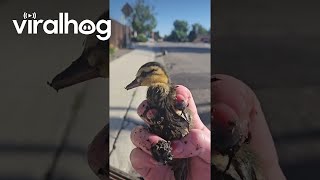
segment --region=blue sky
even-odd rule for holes
[[[189,26],[194,23],[199,23],[203,25],[206,29],[210,29],[210,0],[145,0],[145,2],[153,5],[155,9],[157,24],[155,31],[160,31],[160,36],[169,35],[173,29],[173,22],[177,19],[182,20],[186,20],[189,24]],[[132,5],[136,0],[110,0],[110,14],[111,18],[121,22],[122,18],[122,14],[121,9],[123,5],[127,2]]]

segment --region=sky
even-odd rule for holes
[[[145,2],[154,6],[154,11],[156,15],[155,16],[157,20],[157,26],[154,31],[159,31],[161,36],[169,35],[173,29],[173,22],[178,19],[179,20],[186,20],[189,25],[190,30],[192,23],[199,23],[207,29],[211,28],[210,27],[210,23],[211,19],[210,14],[210,0],[145,0]],[[130,4],[134,4],[135,0],[110,0],[110,17],[120,22],[123,22],[123,16],[121,10],[124,4],[127,2]]]

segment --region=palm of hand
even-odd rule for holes
[[[185,97],[185,99],[189,105],[189,109],[192,111],[193,117],[193,128],[187,136],[180,140],[172,142],[172,145],[174,158],[190,158],[189,162],[188,179],[210,179],[210,131],[204,125],[200,119],[193,99],[190,91],[186,88],[180,85],[177,89],[177,95],[181,95]],[[151,133],[146,129],[140,126],[132,130],[131,137],[132,141],[137,147],[131,153],[130,158],[134,169],[146,179],[174,179],[173,170],[172,172],[171,167],[160,164],[153,159],[150,152],[150,149],[152,145],[157,143],[161,138]],[[147,108],[147,100],[141,103],[138,109],[138,113],[146,123],[151,122],[147,120],[155,114],[154,110],[149,110],[146,114],[144,113]]]

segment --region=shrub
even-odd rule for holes
[[[148,38],[143,34],[139,34],[135,39],[136,42],[147,42]]]
[[[113,56],[117,49],[114,45],[110,44],[109,49],[109,56]]]

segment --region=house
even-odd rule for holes
[[[115,47],[118,48],[122,48],[126,47],[126,30],[130,31],[128,32],[129,40],[131,39],[132,34],[132,30],[131,28],[127,26],[122,24],[119,22],[113,19],[111,19],[111,36],[109,40],[109,43]]]
[[[206,34],[208,35],[198,35],[198,37],[192,42],[196,43],[200,43],[201,42],[206,43],[210,43],[210,39],[211,40],[210,34]]]

